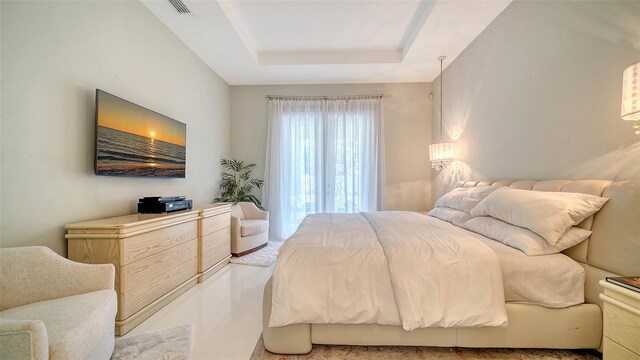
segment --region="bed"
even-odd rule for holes
[[[416,214],[399,214],[392,221],[405,224],[404,229],[423,226],[421,233],[431,228],[440,233],[454,234],[458,237],[471,236],[493,250],[494,263],[489,268],[499,267],[500,271],[488,271],[474,279],[480,290],[501,283],[500,292],[480,305],[472,323],[454,317],[433,319],[426,319],[411,301],[405,301],[401,293],[381,289],[373,306],[377,311],[371,314],[359,314],[341,317],[335,306],[328,312],[308,315],[304,308],[290,309],[283,307],[281,298],[276,298],[277,306],[272,317],[273,282],[284,281],[290,288],[287,293],[294,297],[303,294],[320,305],[327,301],[313,292],[317,287],[322,295],[323,276],[306,279],[312,286],[305,287],[305,278],[286,277],[276,272],[264,288],[263,335],[265,346],[271,352],[286,354],[303,354],[309,352],[313,344],[453,346],[466,347],[573,348],[600,348],[602,334],[602,319],[599,280],[607,276],[633,275],[640,272],[640,181],[548,180],[530,181],[462,182],[457,186],[467,188],[482,185],[507,186],[515,189],[593,194],[610,199],[599,212],[583,221],[578,226],[592,231],[590,238],[556,256],[530,257],[496,242],[437,219],[418,219]],[[316,264],[318,269],[345,267],[337,272],[349,275],[349,259],[354,255],[347,250],[336,250],[340,246],[327,244],[322,218],[316,218],[314,223],[307,224],[299,229],[306,241],[296,242],[303,246],[314,246],[312,236],[322,239],[314,251],[328,251],[342,261],[331,260],[332,264]],[[390,242],[380,241],[389,259],[389,267],[407,267],[399,261],[394,262],[394,229],[383,222],[385,218],[372,215],[367,219],[380,239],[390,238]],[[380,253],[370,241],[362,238],[362,232],[354,232],[348,240],[361,254],[366,247],[371,247],[370,258]],[[417,298],[432,301],[417,284],[406,268],[393,282],[407,281],[407,291],[418,291]],[[384,287],[376,284],[386,281],[383,271],[372,267],[370,279],[363,279],[366,288]],[[308,316],[307,321],[287,322],[288,309],[300,316]],[[469,300],[455,295],[450,306],[464,306]],[[545,272],[553,271],[562,275],[549,284]],[[399,312],[403,313],[401,321],[388,304],[394,301]],[[363,220],[350,217],[349,223]],[[412,311],[418,312],[416,316],[406,316]],[[406,254],[399,253],[398,258],[403,259]],[[476,247],[467,251],[479,251]],[[295,253],[295,248],[286,253]],[[495,305],[502,300],[502,306]]]

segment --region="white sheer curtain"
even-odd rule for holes
[[[371,211],[383,209],[384,171],[384,157],[382,99],[366,97],[341,98],[281,98],[269,99],[269,124],[263,202],[270,213],[271,236],[279,240],[284,240],[294,232],[306,215],[321,212],[348,212]]]

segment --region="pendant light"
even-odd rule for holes
[[[621,118],[624,120],[635,121],[634,127],[635,134],[640,135],[640,62],[630,66],[624,70],[623,75],[622,105],[621,110]]]
[[[454,143],[448,142],[442,142],[443,126],[443,93],[444,95],[443,86],[443,62],[446,58],[444,55],[437,58],[440,62],[440,138],[440,142],[429,146],[429,154],[432,168],[438,171],[442,170],[448,166],[451,162],[455,160],[455,150]]]

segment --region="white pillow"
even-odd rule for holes
[[[500,242],[506,245],[519,250],[530,256],[537,255],[555,254],[576,245],[585,240],[591,235],[591,231],[575,227],[570,228],[554,245],[550,245],[547,241],[537,234],[530,230],[513,225],[491,217],[475,217],[463,224],[464,228]]]
[[[548,192],[524,190],[503,187],[493,192],[482,201],[472,210],[471,215],[476,216],[490,216],[521,227],[527,228],[541,236],[551,245],[555,245],[563,234],[570,228],[597,212],[609,199],[586,194],[562,192]]]
[[[472,219],[471,215],[466,212],[445,207],[437,207],[429,211],[427,215],[449,222],[457,226],[460,226],[468,220]]]
[[[438,208],[449,208],[466,212],[466,213],[470,213],[473,208],[482,200],[500,187],[488,186],[476,186],[478,187],[464,188],[457,188],[444,195],[436,202],[435,207]]]

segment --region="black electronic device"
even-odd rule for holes
[[[144,197],[139,199],[138,206],[138,213],[158,213],[171,212],[189,209],[191,209],[193,204],[192,201],[183,196],[162,196],[158,197]]]
[[[139,202],[150,203],[159,203],[157,202],[163,203],[177,201],[186,200],[186,196],[157,196],[155,197],[144,197],[139,199]]]

